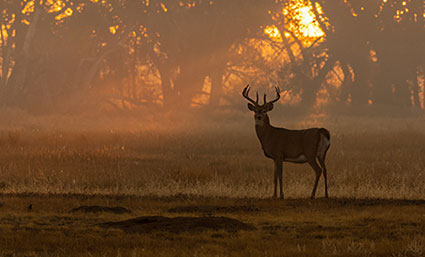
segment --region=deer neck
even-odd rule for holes
[[[262,123],[256,123],[255,126],[257,136],[260,141],[262,145],[269,130],[272,129],[272,125],[271,127],[270,122],[268,115],[266,114]]]

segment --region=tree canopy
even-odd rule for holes
[[[14,107],[43,113],[58,110],[66,111],[91,108],[101,110],[135,110],[152,107],[169,110],[195,108],[204,106],[215,109],[232,108],[242,102],[239,91],[248,83],[266,92],[276,85],[290,93],[280,102],[308,110],[323,105],[331,109],[392,106],[397,108],[423,110],[424,99],[425,45],[425,1],[397,0],[356,1],[306,0],[208,0],[147,0],[141,1],[119,0],[0,0],[0,106]]]

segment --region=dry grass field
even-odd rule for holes
[[[251,118],[240,126],[231,125],[171,128],[167,127],[125,130],[116,129],[81,129],[25,127],[17,126],[0,130],[0,256],[425,256],[425,136],[423,119],[348,119],[305,122],[281,122],[272,118],[273,124],[296,128],[311,126],[326,126],[331,132],[331,146],[327,159],[330,199],[324,199],[323,180],[319,183],[316,200],[308,200],[315,175],[308,165],[284,164],[285,200],[270,199],[273,192],[272,162],[264,157],[257,141]],[[96,212],[95,206],[126,208],[130,212],[118,213],[106,209]],[[93,207],[80,211],[71,211],[82,206]],[[124,223],[110,223],[144,217]],[[185,221],[188,217],[197,219]]]

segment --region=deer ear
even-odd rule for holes
[[[264,106],[264,111],[267,112],[271,111],[273,108],[273,104],[267,103],[269,104],[266,104],[265,108]]]
[[[255,106],[250,103],[248,103],[248,109],[255,112],[256,110]]]

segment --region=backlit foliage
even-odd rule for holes
[[[72,1],[68,0],[48,0],[46,1],[41,1],[39,2],[40,6],[44,6],[47,10],[48,13],[58,13],[55,17],[56,20],[60,20],[64,18],[72,16],[73,12],[73,10],[71,7],[67,7],[67,3],[68,4],[72,6],[73,5]],[[30,1],[26,0],[28,1],[24,1],[23,5],[22,14],[30,14],[34,12],[35,6],[37,2],[32,0]],[[27,21],[27,25],[29,25],[29,22]]]
[[[324,22],[322,7],[317,3],[315,9],[310,1],[300,0],[291,0],[286,2],[281,14],[275,18],[284,24],[284,34],[285,38],[296,37],[297,39],[302,41],[305,46],[308,46],[317,39],[323,37],[325,34],[316,18],[315,10]],[[282,42],[282,32],[274,25],[270,25],[265,28],[264,31],[270,38],[277,42]]]
[[[315,9],[318,15],[322,16],[323,12],[321,7],[317,2],[315,8],[310,1],[300,0],[291,0],[286,3],[285,7],[282,12],[283,12],[285,22],[285,29],[289,32],[284,34],[287,35],[289,34],[303,41],[304,45],[308,46],[318,38],[322,38],[325,34],[318,21],[315,14]]]
[[[279,30],[275,25],[270,25],[272,26],[267,26],[264,31],[270,38],[277,42],[281,42],[283,41],[282,36]]]

